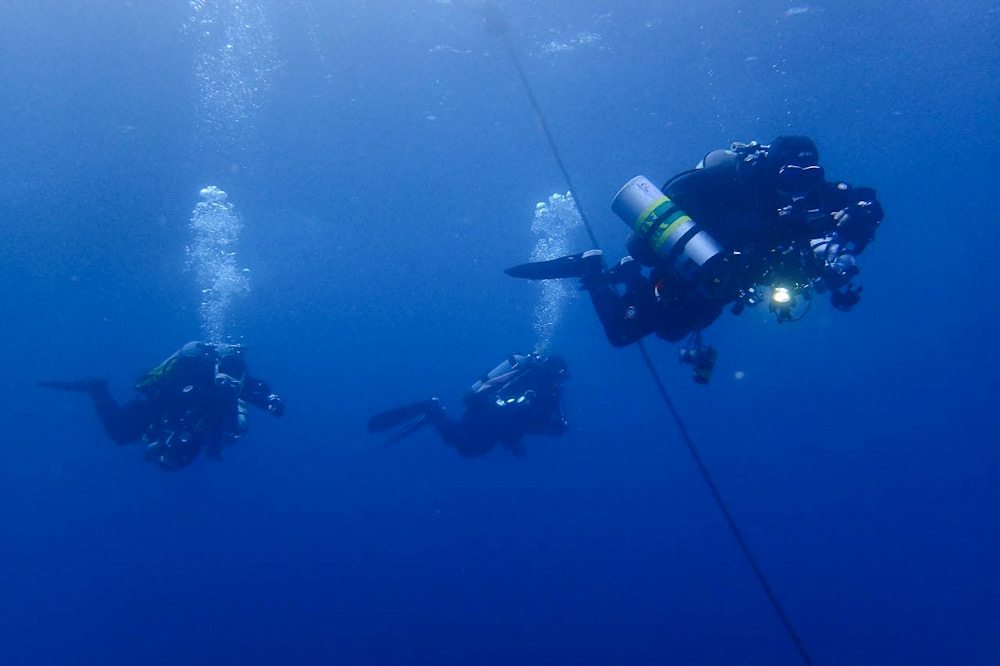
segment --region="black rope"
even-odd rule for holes
[[[773,608],[805,664],[811,666],[813,662],[804,644],[792,625],[785,611],[715,483],[694,441],[690,435],[680,413],[674,404],[642,340],[636,343],[662,399],[673,418],[690,453],[702,477],[709,489],[729,528]],[[577,190],[566,166],[528,78],[516,54],[505,20],[495,5],[486,5],[485,16],[487,30],[501,37],[507,52],[516,70],[552,153],[574,197],[578,211],[594,248],[600,247],[590,221],[576,196]]]
[[[639,340],[637,344],[654,381],[663,400],[674,419],[685,443],[701,475],[709,489],[729,528],[775,611],[805,663],[812,666],[813,662],[801,639],[796,632],[745,538],[742,533],[722,496],[685,425],[680,414],[669,395],[643,341]]]
[[[530,83],[511,43],[509,32],[503,31],[500,35],[525,90],[528,96],[537,119],[559,168],[574,198],[579,213],[583,221],[587,232],[590,238],[593,248],[599,248],[599,244],[590,222],[576,197],[577,189],[557,147],[556,143]]]

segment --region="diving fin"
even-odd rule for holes
[[[416,420],[408,424],[397,432],[392,435],[387,437],[383,445],[383,449],[388,449],[406,437],[412,434],[429,422],[427,414],[421,416]]]
[[[93,393],[99,392],[107,389],[107,381],[102,379],[91,379],[87,380],[67,381],[41,381],[37,382],[37,386],[41,387],[67,391]]]
[[[434,398],[406,405],[379,413],[370,418],[367,425],[368,432],[373,433],[381,432],[411,420],[419,416],[425,416],[434,406]]]
[[[582,277],[600,273],[603,267],[603,254],[601,250],[595,249],[546,261],[530,262],[511,267],[504,270],[506,274],[513,277],[534,280]]]

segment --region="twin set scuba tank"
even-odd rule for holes
[[[511,395],[511,389],[520,383],[522,377],[540,362],[540,357],[536,354],[522,355],[514,354],[487,373],[471,386],[463,397],[463,401],[467,407],[481,407],[485,396],[499,408],[511,404],[522,404],[534,397],[534,391],[524,392]]]

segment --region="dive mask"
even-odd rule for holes
[[[825,171],[822,166],[814,165],[806,167],[790,164],[782,167],[778,172],[776,178],[777,191],[795,196],[803,196],[817,187],[823,180],[825,176]]]

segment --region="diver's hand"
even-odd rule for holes
[[[842,290],[835,290],[831,292],[831,304],[837,309],[841,311],[848,311],[860,301],[860,294],[863,288],[862,286],[855,287],[850,283]]]
[[[833,213],[833,217],[838,234],[845,240],[857,243],[867,243],[873,239],[875,230],[882,217],[881,206],[876,202],[860,201]]]
[[[266,408],[269,413],[276,417],[279,417],[283,415],[285,408],[283,400],[275,394],[268,395],[266,401]]]

